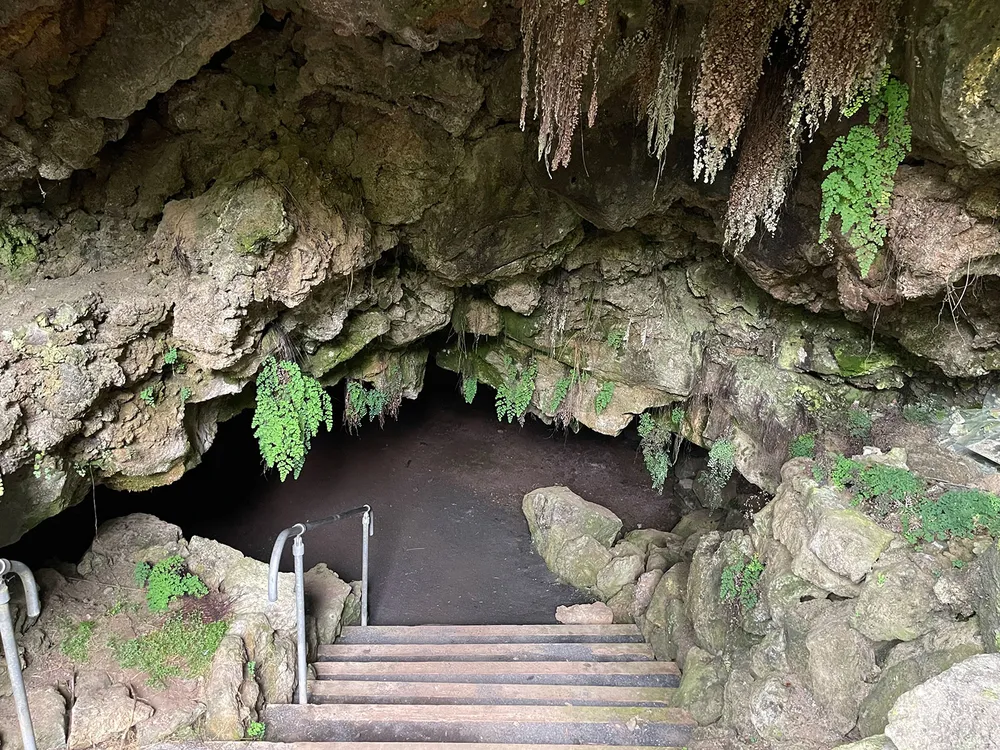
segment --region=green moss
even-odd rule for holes
[[[528,317],[520,315],[506,308],[501,308],[504,334],[514,340],[526,345],[532,345],[536,336],[538,335],[542,328],[540,315],[536,314]]]
[[[27,265],[36,262],[39,256],[37,235],[29,229],[8,223],[0,226],[0,267],[11,273],[16,273]]]
[[[205,623],[196,617],[187,619],[174,615],[164,623],[163,627],[148,634],[124,641],[109,641],[110,645],[120,665],[127,669],[137,669],[147,674],[149,685],[162,685],[168,677],[198,677],[205,672],[228,629],[228,623],[224,621]]]
[[[859,377],[879,372],[897,365],[897,360],[892,356],[886,353],[878,351],[866,352],[858,352],[850,351],[845,347],[836,347],[833,352],[839,369],[839,374],[844,377]]]
[[[61,653],[76,663],[83,663],[88,660],[90,643],[96,623],[92,621],[84,621],[79,623],[71,633],[64,638],[60,646]]]

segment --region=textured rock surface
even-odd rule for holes
[[[550,487],[532,491],[524,496],[522,507],[536,551],[548,562],[553,561],[568,541],[584,536],[591,538],[607,549],[611,547],[621,530],[622,522],[614,513],[600,505],[585,500],[566,487]]]
[[[602,602],[596,602],[588,604],[568,605],[558,606],[555,613],[555,619],[559,622],[565,624],[611,624],[614,620],[614,615],[610,607]]]

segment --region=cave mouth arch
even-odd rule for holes
[[[525,624],[551,622],[555,606],[587,601],[579,591],[559,582],[533,550],[521,509],[522,495],[540,486],[567,485],[584,497],[607,506],[621,517],[626,527],[672,528],[683,510],[675,482],[669,482],[663,496],[651,490],[634,430],[613,438],[582,429],[579,433],[557,431],[530,417],[523,426],[496,422],[492,391],[483,388],[472,405],[465,404],[453,374],[429,364],[424,390],[416,401],[405,401],[397,420],[363,425],[356,436],[339,427],[316,438],[300,478],[279,483],[276,472],[264,473],[250,425],[252,413],[246,410],[221,426],[215,442],[200,464],[175,483],[137,494],[96,488],[97,522],[145,511],[179,526],[187,539],[194,535],[215,539],[259,560],[266,561],[276,532],[296,522],[370,503],[376,512],[376,534],[372,541],[371,622],[378,624]],[[89,498],[35,528],[15,544],[1,551],[35,566],[76,564],[94,537],[95,503]],[[360,578],[360,525],[352,521],[311,532],[306,539],[306,567],[323,562],[347,580]],[[282,569],[292,568],[288,549]],[[691,455],[696,458],[704,452],[693,446]]]

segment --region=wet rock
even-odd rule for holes
[[[113,740],[119,740],[134,726],[150,718],[154,712],[153,708],[133,695],[126,685],[112,685],[100,688],[80,685],[70,717],[70,733],[68,744],[70,748],[87,748]]]
[[[566,542],[587,535],[606,548],[610,548],[620,532],[622,525],[621,520],[609,510],[599,505],[585,500],[566,487],[549,487],[532,491],[524,496],[522,509],[527,520],[535,549],[550,566]]]
[[[609,550],[590,536],[581,536],[564,543],[550,566],[552,570],[562,580],[571,585],[581,589],[590,590],[596,587],[598,576],[613,560]]]
[[[675,697],[675,705],[687,709],[698,724],[704,726],[711,724],[718,720],[723,711],[725,685],[728,674],[720,657],[714,657],[701,649],[694,646],[688,653],[681,681]]]
[[[555,615],[556,621],[565,624],[611,624],[614,620],[614,614],[608,605],[602,602],[595,602],[590,604],[564,605],[557,607]]]
[[[1000,654],[988,654],[970,657],[901,696],[890,713],[885,735],[893,741],[899,750],[921,750],[934,747],[962,747],[991,748],[997,745],[996,729],[1000,724]]]

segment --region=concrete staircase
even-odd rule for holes
[[[255,744],[279,750],[423,750],[431,747],[478,750],[542,750],[583,744],[595,748],[682,747],[695,724],[685,712],[669,706],[679,675],[674,663],[656,661],[636,627],[629,625],[568,626],[561,625],[521,626],[402,626],[347,628],[336,645],[320,647],[315,668],[317,679],[309,683],[310,705],[273,705],[266,708],[267,742]],[[222,750],[226,743],[208,743],[204,746]]]

